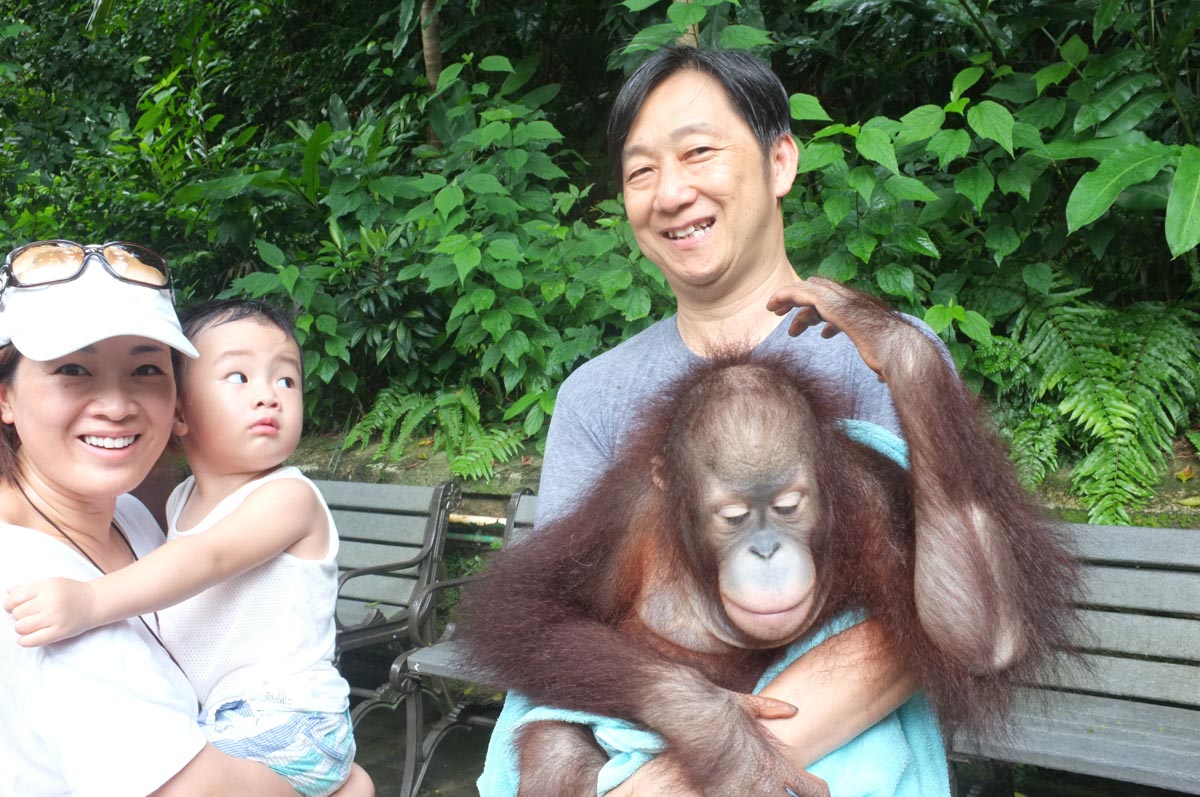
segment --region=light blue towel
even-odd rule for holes
[[[938,722],[926,698],[918,693],[889,716],[812,765],[808,770],[828,783],[832,797],[948,797],[950,793],[948,764]],[[481,797],[516,797],[519,781],[516,733],[525,723],[542,720],[555,720],[588,725],[611,758],[598,775],[597,795],[605,795],[666,747],[663,738],[657,734],[620,719],[578,711],[535,705],[522,695],[510,691],[491,738],[483,772],[477,783]],[[787,648],[782,658],[765,672],[753,691],[760,691],[801,655],[830,637],[862,621],[862,615],[842,614],[810,637]],[[904,441],[884,428],[863,421],[844,421],[839,424],[849,437],[875,448],[907,468],[907,451]]]

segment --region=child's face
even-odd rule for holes
[[[300,352],[294,340],[275,326],[249,318],[211,326],[192,338],[200,356],[187,367],[180,401],[181,417],[187,428],[181,440],[190,464],[195,473],[231,474],[236,473],[255,474],[279,465],[296,449],[302,429],[303,408]]]

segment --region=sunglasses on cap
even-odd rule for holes
[[[47,240],[29,243],[14,250],[6,256],[0,278],[0,294],[9,287],[39,287],[72,281],[82,275],[88,256],[96,256],[111,276],[123,282],[159,290],[164,289],[173,294],[169,270],[165,259],[155,251],[139,244],[127,242],[111,242],[99,245],[87,245],[65,240]]]

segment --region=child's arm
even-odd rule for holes
[[[14,615],[19,644],[28,648],[71,637],[101,625],[168,607],[195,595],[217,583],[255,567],[307,539],[328,540],[326,513],[311,487],[297,479],[281,479],[266,484],[252,492],[236,510],[204,533],[172,540],[136,562],[87,583],[56,577],[10,588],[3,607]]]

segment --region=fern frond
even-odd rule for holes
[[[1158,471],[1174,438],[1187,421],[1200,385],[1194,364],[1200,353],[1195,314],[1181,308],[1148,303],[1118,310],[1108,310],[1089,305],[1053,304],[1029,310],[1023,319],[1031,365],[1039,372],[1037,395],[1059,395],[1058,412],[1083,434],[1087,455],[1073,471],[1073,488],[1088,508],[1091,522],[1128,523],[1129,510],[1145,504],[1154,494]]]
[[[1157,483],[1156,472],[1142,450],[1127,434],[1118,438],[1100,441],[1076,467],[1072,477],[1073,487],[1083,500],[1088,509],[1088,523],[1129,525],[1130,521],[1129,510],[1146,504],[1154,495],[1154,487]]]
[[[1030,416],[1017,425],[1012,438],[1010,455],[1022,484],[1027,488],[1032,488],[1042,483],[1048,474],[1057,469],[1059,461],[1058,448],[1063,436],[1056,409],[1043,403],[1033,406]]]
[[[392,385],[379,392],[372,406],[362,419],[350,429],[343,444],[344,449],[359,442],[364,448],[376,432],[381,432],[385,440],[390,436],[391,431],[397,420],[405,416],[422,397],[412,394]]]
[[[405,444],[434,410],[436,406],[435,400],[422,394],[413,394],[412,399],[394,436],[390,437],[393,428],[399,418],[393,418],[387,428],[384,429],[380,447],[376,454],[376,459],[380,459],[386,447],[390,458],[394,460],[399,459],[403,454]]]
[[[450,469],[453,474],[466,478],[490,480],[494,475],[494,463],[506,461],[519,452],[524,438],[523,432],[517,428],[500,428],[482,429],[476,426],[472,435],[473,439],[462,447],[460,454],[450,460]]]

